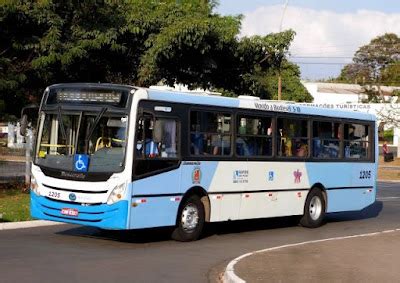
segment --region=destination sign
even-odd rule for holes
[[[73,90],[61,90],[63,91],[58,91],[56,95],[58,103],[65,102],[91,102],[119,104],[121,100],[121,92],[113,91],[108,92],[104,91],[95,91]]]

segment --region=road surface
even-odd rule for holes
[[[341,236],[351,235],[400,228],[400,183],[379,183],[378,201],[369,208],[357,213],[352,212],[333,214],[329,216],[327,224],[317,229],[307,229],[295,225],[292,218],[283,218],[225,223],[209,227],[207,236],[200,241],[185,243],[170,241],[166,230],[154,230],[138,232],[110,232],[88,227],[65,225],[26,229],[0,231],[0,282],[180,282],[202,282],[215,280],[230,260],[242,254],[252,251],[285,244]]]

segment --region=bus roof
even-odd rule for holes
[[[62,83],[50,85],[48,88],[50,89],[59,88],[93,88],[112,89],[120,89],[129,90],[136,89],[135,87],[127,85],[120,84],[102,83],[82,83],[78,82],[80,83]]]
[[[149,96],[149,99],[154,100],[202,105],[250,109],[260,110],[268,112],[278,112],[308,115],[314,115],[330,117],[354,119],[373,121],[377,120],[376,119],[375,115],[356,111],[352,111],[321,108],[293,102],[283,102],[267,100],[253,99],[249,99],[249,97],[241,98],[235,98],[211,95],[203,94],[179,92],[175,91],[169,91],[150,89],[146,89]]]
[[[149,99],[154,100],[182,103],[202,105],[226,107],[245,109],[251,109],[269,112],[278,112],[308,115],[324,116],[329,117],[355,119],[373,121],[377,120],[373,114],[354,111],[331,109],[322,108],[299,103],[285,101],[263,100],[256,97],[244,96],[236,98],[211,95],[204,93],[194,93],[142,88],[148,93]],[[103,83],[63,83],[49,86],[49,89],[58,88],[99,88],[129,90],[127,91],[138,89],[137,87],[127,85]]]

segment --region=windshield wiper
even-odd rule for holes
[[[89,132],[85,138],[85,143],[87,151],[89,147],[89,141],[94,132],[95,129],[99,121],[107,110],[107,107],[103,107],[99,114],[97,116]]]
[[[61,106],[58,106],[57,111],[58,109],[57,113],[58,119],[60,126],[62,136],[66,141],[67,137],[64,125],[62,118],[62,115]]]

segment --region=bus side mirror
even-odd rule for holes
[[[20,127],[20,134],[23,136],[25,136],[27,131],[28,117],[25,113],[24,115],[22,115]]]
[[[39,108],[36,104],[32,104],[25,107],[21,110],[20,132],[21,136],[25,136],[27,132],[28,123],[28,119],[32,122],[38,119],[38,112]]]

